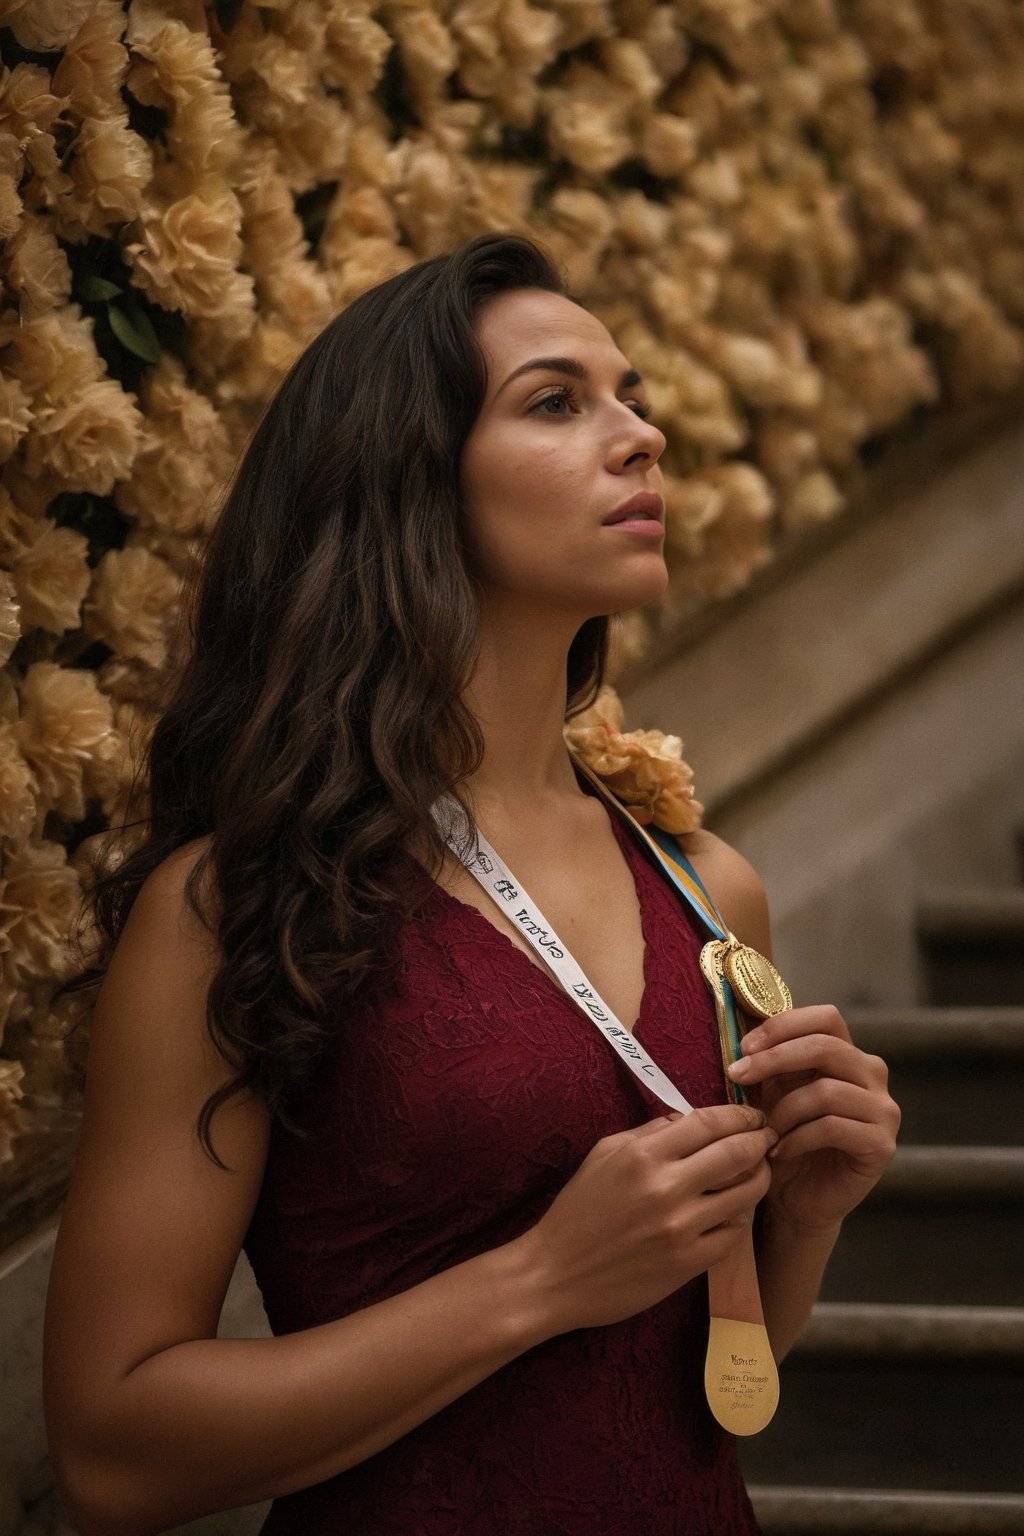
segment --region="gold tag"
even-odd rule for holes
[[[711,1316],[705,1367],[705,1392],[713,1415],[723,1428],[735,1435],[743,1436],[757,1433],[769,1423],[775,1413],[779,1399],[779,1382],[778,1373],[763,1322],[744,1322],[725,1317]]]

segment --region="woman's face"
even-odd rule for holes
[[[485,400],[464,448],[460,480],[476,568],[486,591],[497,597],[531,599],[564,611],[575,620],[629,609],[658,598],[665,590],[663,482],[658,460],[666,444],[661,430],[642,418],[647,408],[641,381],[600,321],[566,297],[526,288],[499,295],[483,308],[475,328],[488,365]]]

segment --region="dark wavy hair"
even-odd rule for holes
[[[411,838],[441,866],[443,846],[428,812],[438,795],[457,791],[482,760],[482,737],[462,698],[476,655],[479,600],[459,495],[460,455],[484,399],[487,369],[473,328],[482,305],[504,291],[527,288],[567,293],[558,272],[539,247],[518,236],[491,234],[411,267],[357,298],[300,355],[260,419],[226,496],[184,609],[185,658],[147,752],[148,803],[135,846],[116,867],[101,869],[86,898],[100,938],[99,963],[61,990],[97,984],[144,880],[174,849],[206,839],[186,881],[186,901],[218,939],[223,960],[207,993],[207,1029],[235,1075],[205,1101],[197,1126],[202,1145],[219,1164],[209,1131],[217,1107],[237,1093],[256,1092],[289,1129],[300,1130],[289,1110],[358,991],[388,971],[397,914],[408,906],[394,877],[397,852]],[[601,616],[584,622],[567,655],[567,713],[589,702],[603,678],[609,620]],[[199,893],[210,875],[217,895],[215,915]]]

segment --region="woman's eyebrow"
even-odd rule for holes
[[[550,357],[529,360],[514,370],[503,382],[495,394],[495,398],[516,378],[530,371],[557,372],[584,381],[590,378],[589,370],[577,359],[568,357]],[[623,373],[618,382],[618,390],[635,387],[643,383],[642,377],[637,370],[630,368]]]

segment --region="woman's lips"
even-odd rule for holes
[[[604,520],[604,526],[619,526],[626,523],[633,527],[651,522],[661,530],[664,511],[662,498],[656,493],[642,491],[636,493],[617,508]]]
[[[604,521],[604,525],[649,538],[658,538],[664,535],[663,523],[664,505],[661,497],[657,493],[640,491],[636,493],[617,508]]]
[[[658,520],[646,517],[632,517],[604,525],[615,531],[625,531],[631,534],[660,539],[664,537],[664,529]]]

